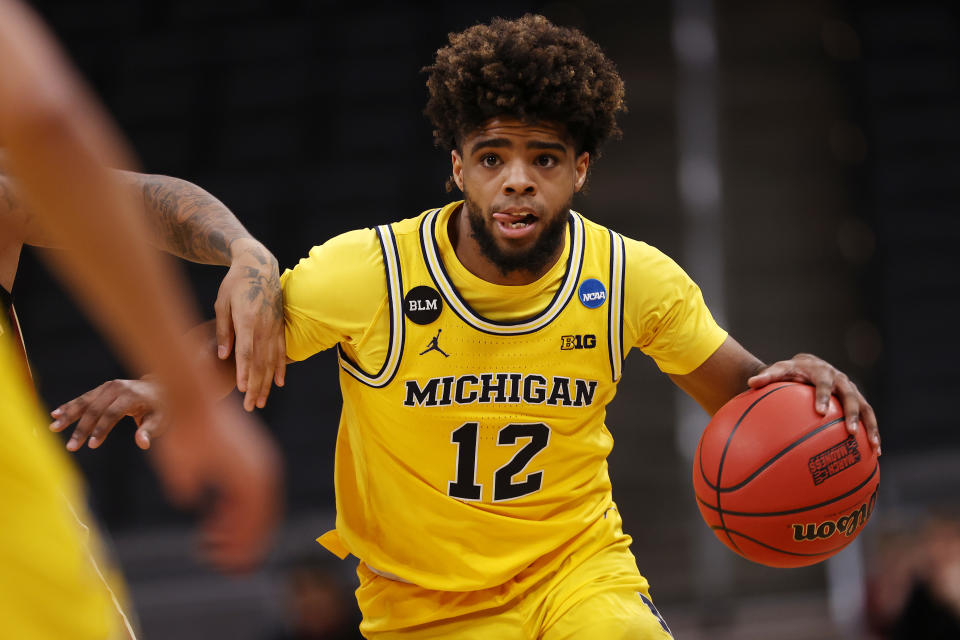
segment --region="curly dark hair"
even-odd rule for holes
[[[617,113],[625,110],[623,82],[613,63],[596,44],[576,29],[556,26],[543,16],[528,14],[514,21],[496,17],[488,24],[479,24],[458,33],[449,33],[449,45],[438,50],[434,64],[423,68],[428,75],[429,98],[424,112],[433,122],[435,143],[447,150],[459,149],[464,137],[477,130],[490,118],[506,116],[529,122],[545,121],[565,125],[578,154],[585,151],[596,157],[602,144],[610,137],[618,137],[621,132],[616,121]]]

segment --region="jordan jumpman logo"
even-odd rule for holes
[[[423,355],[433,350],[435,350],[442,354],[445,358],[450,356],[446,353],[439,347],[438,342],[439,336],[443,329],[438,329],[437,335],[432,338],[427,348],[418,355]]]

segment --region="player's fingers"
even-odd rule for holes
[[[259,377],[259,390],[257,402],[257,406],[261,409],[265,407],[272,385],[274,377],[276,354],[276,342],[270,339],[263,347],[262,351],[265,356],[262,368],[258,370]]]
[[[869,441],[879,456],[881,452],[881,440],[879,432],[878,422],[874,411],[871,405],[864,399],[861,408],[861,422],[866,430]]]
[[[92,449],[97,448],[106,438],[115,426],[124,416],[129,415],[129,411],[131,403],[129,399],[125,397],[116,397],[112,402],[103,409],[100,415],[95,423],[88,440],[88,446]]]
[[[116,388],[115,381],[111,381],[98,387],[96,395],[89,400],[80,416],[68,442],[66,448],[71,451],[76,451],[85,444],[100,418],[103,412],[116,398]]]
[[[229,357],[234,343],[234,333],[232,312],[229,300],[225,295],[224,297],[222,287],[214,306],[216,318],[215,325],[216,329],[217,349],[217,354],[220,359],[225,359]]]
[[[796,371],[792,361],[779,361],[769,366],[762,371],[748,379],[748,385],[752,388],[759,388],[776,381],[791,380],[796,380]]]
[[[808,374],[811,382],[815,387],[815,410],[822,415],[825,415],[829,409],[831,395],[838,391],[836,383],[836,377],[832,370],[829,370],[823,367],[819,367],[814,371]]]
[[[851,391],[850,389],[839,389],[838,394],[843,407],[844,416],[847,430],[851,435],[855,435],[861,423],[861,406],[863,399],[859,392],[855,388]]]
[[[135,435],[135,442],[138,447],[142,450],[149,450],[151,443],[151,439],[149,433],[145,429],[141,427],[136,430]]]
[[[262,407],[261,399],[263,395],[263,391],[262,387],[265,376],[268,383],[272,381],[272,365],[270,370],[266,371],[254,362],[254,355],[263,355],[263,346],[259,347],[259,353],[255,352],[258,347],[254,346],[249,355],[249,362],[246,374],[246,381],[244,403],[244,407],[247,411],[251,411],[256,407]]]
[[[274,377],[275,384],[279,387],[283,387],[285,383],[286,359],[285,338],[282,332],[278,340],[277,361]]]
[[[159,413],[150,413],[143,418],[138,424],[138,428],[135,434],[135,441],[138,447],[143,450],[149,449],[151,445],[153,437],[162,429],[162,419]]]
[[[237,380],[237,386],[240,391],[246,393],[252,405],[248,408],[246,398],[244,404],[248,411],[252,411],[255,396],[249,392],[252,373],[251,368],[251,361],[254,354],[253,334],[251,326],[237,323],[235,341],[235,353]]]
[[[262,377],[256,374],[251,374],[248,380],[248,389],[245,398],[245,406],[247,403],[247,398],[250,398],[250,403],[252,407],[263,408],[265,401],[265,396],[262,387]],[[272,376],[270,378],[272,382]]]
[[[253,322],[254,330],[254,338],[252,342],[253,347],[248,372],[248,394],[252,395],[256,406],[262,408],[265,403],[272,382],[274,366],[273,353],[275,345],[274,340],[265,338],[268,334],[257,324]]]
[[[261,379],[259,392],[256,404],[257,407],[261,409],[265,407],[272,386],[273,380],[273,375],[264,375]]]
[[[851,435],[855,434],[861,423],[861,405],[865,403],[865,400],[854,382],[841,372],[835,372],[834,377],[834,390],[833,394],[838,398],[842,407],[845,419],[845,423],[848,431]]]
[[[52,431],[59,432],[80,418],[91,400],[100,392],[102,385],[81,395],[61,405],[52,411],[51,415],[55,420],[49,425]]]
[[[257,406],[259,394],[259,382],[254,378],[254,374],[252,372],[248,372],[248,376],[245,385],[246,390],[244,396],[243,404],[245,411],[252,412]]]

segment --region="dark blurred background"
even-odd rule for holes
[[[609,143],[576,207],[587,216],[668,252],[703,285],[707,301],[737,339],[767,363],[809,350],[853,375],[877,410],[884,435],[881,503],[852,560],[855,585],[839,582],[827,566],[785,571],[750,565],[708,539],[694,508],[680,414],[669,380],[635,351],[607,422],[617,442],[611,461],[614,490],[641,569],[678,637],[827,638],[867,633],[867,587],[887,535],[903,535],[932,514],[950,513],[960,502],[960,425],[952,410],[960,388],[960,211],[960,14],[955,3],[803,1],[509,2],[425,4],[236,0],[65,0],[34,2],[128,136],[145,170],[195,181],[225,202],[286,267],[338,232],[416,215],[452,199],[443,189],[450,158],[432,146],[431,128],[421,112],[426,96],[422,69],[451,32],[498,15],[512,18],[533,11],[585,31],[614,58],[626,82],[629,113],[622,118],[623,141]],[[288,521],[267,567],[247,579],[223,579],[192,561],[189,517],[166,506],[145,457],[132,443],[132,423],[124,423],[100,449],[75,455],[89,482],[92,506],[116,544],[146,638],[274,638],[290,623],[296,567],[323,568],[331,585],[351,589],[353,564],[327,562],[312,540],[333,524],[333,454],[340,403],[335,359],[327,352],[289,369],[287,388],[274,390],[264,416],[284,448],[287,464]],[[52,407],[125,372],[30,251],[25,253],[13,292],[42,395]],[[223,269],[188,265],[197,300],[209,317]],[[352,626],[355,607],[348,593],[339,610]],[[705,251],[696,229],[714,229]],[[729,555],[711,570],[703,556]]]

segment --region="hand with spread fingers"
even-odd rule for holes
[[[196,506],[206,490],[213,489],[213,503],[203,522],[201,543],[206,556],[216,566],[231,573],[247,571],[262,558],[280,513],[280,460],[275,448],[255,419],[227,402],[196,412],[170,417],[160,408],[164,406],[160,386],[153,380],[117,380],[109,381],[55,409],[51,414],[56,419],[49,427],[58,432],[78,422],[66,448],[77,452],[86,442],[91,449],[100,446],[123,416],[131,416],[138,423],[135,439],[139,448],[153,450],[152,460],[171,499],[183,506]],[[166,432],[174,422],[178,427]]]
[[[748,383],[751,388],[759,388],[776,381],[789,381],[810,384],[816,388],[815,410],[824,416],[827,412],[829,407],[829,399],[832,394],[837,397],[843,410],[848,433],[854,434],[861,424],[866,430],[868,439],[879,456],[881,452],[881,443],[875,412],[858,388],[848,376],[820,358],[810,354],[798,354],[791,359],[777,362],[767,367],[748,379]]]
[[[155,383],[147,379],[135,380],[116,379],[109,381],[54,409],[50,415],[56,420],[49,426],[52,431],[59,432],[76,422],[76,426],[66,446],[69,451],[78,451],[86,442],[91,449],[100,446],[118,422],[125,416],[131,416],[137,424],[135,435],[136,444],[142,449],[150,448],[153,437],[162,433],[169,423],[160,407],[159,389]]]
[[[248,411],[265,406],[272,384],[283,385],[286,365],[283,307],[277,260],[259,242],[239,238],[231,245],[231,253],[234,257],[229,270],[221,284],[215,305],[217,348],[218,357],[222,360],[228,359],[233,351],[236,362],[236,383],[239,390],[244,393],[244,408]]]

